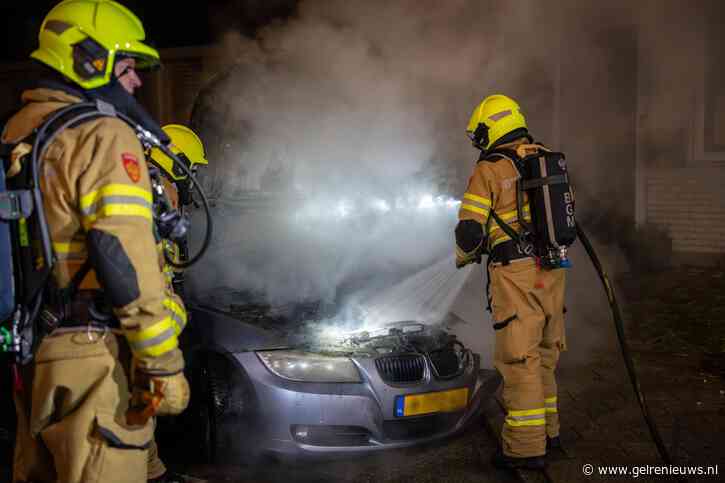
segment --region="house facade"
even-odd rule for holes
[[[547,21],[560,44],[545,66],[551,98],[541,110],[552,110],[551,116],[533,116],[545,129],[551,144],[566,152],[572,166],[576,166],[575,184],[581,192],[583,217],[597,220],[616,239],[626,229],[645,238],[650,233],[665,234],[673,262],[709,264],[714,256],[725,254],[725,139],[725,69],[721,60],[725,51],[725,4],[715,0],[704,0],[689,7],[677,1],[642,0],[639,14],[625,16],[615,7],[580,7],[581,2],[563,2],[558,11],[552,8]],[[143,74],[145,85],[139,95],[141,101],[161,123],[189,123],[197,94],[212,77],[226,66],[211,46],[162,50],[163,68]],[[17,92],[37,68],[31,61],[0,65],[0,112],[9,112],[17,103]]]

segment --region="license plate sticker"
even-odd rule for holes
[[[452,390],[429,393],[397,396],[395,402],[395,413],[396,417],[414,416],[444,412],[452,412],[464,409],[468,403],[468,396],[469,390],[467,387]]]

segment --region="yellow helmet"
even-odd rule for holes
[[[127,8],[112,0],[64,0],[53,8],[44,19],[39,34],[39,48],[32,53],[31,57],[49,66],[85,89],[92,89],[108,84],[112,75],[115,61],[119,55],[135,57],[139,70],[160,64],[158,51],[143,43],[145,32],[141,21]]]
[[[485,98],[474,110],[468,124],[467,132],[477,147],[487,150],[504,140],[503,138],[513,132],[515,137],[528,135],[527,124],[518,104],[512,99],[504,95],[496,94]]]
[[[170,124],[162,127],[162,130],[168,135],[171,140],[170,148],[173,153],[179,155],[182,159],[186,158],[188,166],[192,170],[196,164],[207,165],[208,161],[206,158],[203,144],[200,138],[190,129],[182,125],[174,124]],[[150,154],[151,158],[163,169],[166,175],[175,181],[183,180],[188,176],[165,154],[157,148],[153,148]]]

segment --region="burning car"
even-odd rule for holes
[[[193,455],[211,462],[263,453],[288,458],[356,454],[408,446],[446,438],[462,430],[475,419],[483,402],[490,398],[500,381],[495,371],[481,370],[479,358],[440,325],[426,325],[416,321],[398,321],[383,325],[372,331],[325,332],[320,325],[325,309],[318,303],[273,307],[257,301],[248,293],[227,289],[217,289],[210,295],[199,298],[205,302],[189,303],[194,329],[186,337],[195,344],[186,346],[187,371],[192,387],[192,399],[189,408],[171,428],[165,428],[166,437],[186,441],[183,446],[192,449]]]

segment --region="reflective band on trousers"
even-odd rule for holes
[[[545,408],[536,408],[538,409],[526,410],[515,410],[509,411],[504,423],[512,427],[527,426],[542,426],[546,424],[545,416],[546,410]]]
[[[164,301],[164,307],[170,310],[172,314],[171,316],[174,322],[174,329],[177,336],[183,331],[187,322],[187,315],[185,310],[180,306],[172,299],[166,298]]]
[[[171,317],[166,317],[158,322],[144,329],[133,331],[129,330],[125,331],[125,335],[134,354],[141,357],[158,357],[178,347],[178,342],[173,321]]]
[[[549,413],[556,413],[558,412],[557,405],[557,397],[551,397],[545,399],[545,404],[546,412]]]
[[[114,216],[134,216],[152,220],[152,196],[150,192],[142,188],[123,184],[108,184],[81,197],[80,204],[80,209],[83,216],[83,225],[87,229],[99,218]]]
[[[85,260],[87,254],[85,242],[81,241],[72,241],[70,242],[52,242],[53,249],[56,255],[59,260]]]

